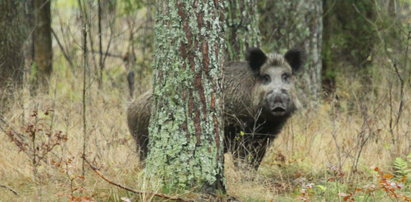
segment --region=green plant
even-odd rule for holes
[[[394,177],[397,179],[401,179],[403,178],[410,179],[411,170],[410,165],[411,153],[406,157],[408,158],[404,159],[400,157],[395,158],[394,162],[393,160],[393,165]]]

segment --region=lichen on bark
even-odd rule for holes
[[[223,165],[223,128],[222,113],[223,103],[221,87],[222,83],[222,67],[223,61],[222,52],[224,42],[222,36],[222,5],[221,1],[199,0],[171,0],[169,1],[157,1],[157,10],[155,30],[155,53],[153,88],[153,106],[149,130],[149,152],[146,163],[146,171],[149,176],[157,178],[165,188],[175,190],[196,188],[196,190],[206,192],[214,192],[218,189],[224,190]]]

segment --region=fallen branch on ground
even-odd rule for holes
[[[8,190],[17,196],[19,195],[17,192],[10,187],[5,185],[0,184],[0,187],[3,188],[7,189]]]
[[[135,190],[124,186],[120,184],[114,182],[105,177],[100,171],[87,160],[85,156],[81,156],[84,160],[97,175],[110,184],[133,193],[143,195],[143,194],[147,195],[151,195],[159,197],[170,200],[186,202],[190,202],[193,200],[190,200],[178,197],[175,197],[159,193],[146,192],[142,191]]]

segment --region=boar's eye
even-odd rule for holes
[[[271,80],[270,76],[267,74],[265,74],[260,77],[262,83],[264,84],[268,84]]]
[[[281,75],[283,81],[288,83],[290,79],[291,75],[288,73],[283,73],[282,76]]]

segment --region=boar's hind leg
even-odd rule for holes
[[[137,136],[136,138],[137,148],[137,152],[139,155],[140,163],[143,164],[144,164],[145,159],[147,158],[148,150],[148,139],[146,135],[142,136]]]
[[[141,163],[145,163],[144,162],[147,157],[148,152],[147,145],[145,145],[138,149],[139,151],[139,158]]]

